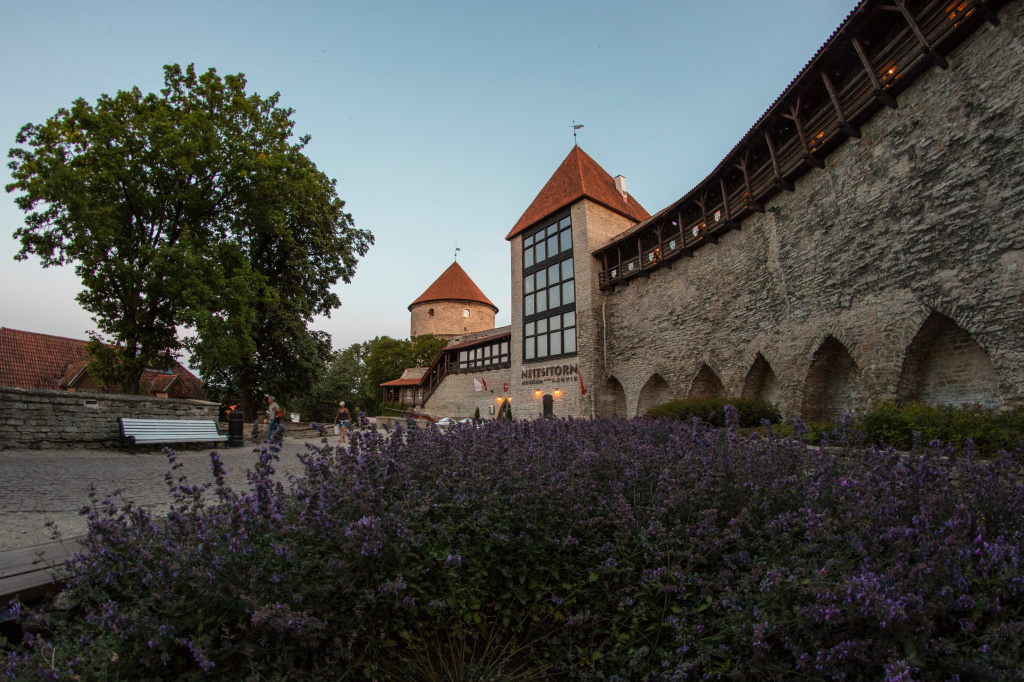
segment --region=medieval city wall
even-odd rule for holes
[[[498,410],[497,398],[510,396],[502,389],[509,380],[509,368],[505,368],[446,375],[421,411],[436,419],[450,417],[459,420],[474,416],[475,409],[479,408],[481,417],[487,419],[495,417]],[[475,392],[474,378],[486,381],[487,390],[483,392]],[[495,407],[495,415],[490,414],[490,406]],[[517,405],[513,404],[514,417]]]
[[[950,70],[931,69],[900,96],[898,110],[883,109],[862,127],[862,139],[849,139],[825,160],[826,169],[810,171],[795,182],[795,192],[782,192],[741,226],[693,254],[596,298],[592,316],[606,303],[607,349],[595,348],[601,368],[597,412],[633,415],[660,401],[693,395],[762,396],[778,402],[786,415],[820,419],[878,400],[921,400],[935,404],[975,403],[1004,409],[1024,404],[1024,92],[1024,6],[1014,2],[1001,14],[1002,26],[984,25],[950,56]]]
[[[219,411],[219,404],[206,401],[84,392],[0,387],[0,449],[17,448],[47,449],[52,448],[86,448],[119,447],[119,433],[118,417],[187,420],[217,420]]]

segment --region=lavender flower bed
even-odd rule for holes
[[[270,482],[274,451],[265,451],[244,493],[218,486],[204,492],[168,475],[176,505],[164,523],[126,502],[98,501],[90,510],[88,553],[68,567],[73,610],[22,614],[35,635],[7,654],[7,675],[19,679],[170,679],[537,680],[821,679],[1021,679],[1024,635],[1024,490],[1020,477],[1021,453],[982,463],[950,451],[920,450],[905,458],[891,451],[839,446],[826,452],[810,449],[796,439],[740,437],[735,428],[711,429],[699,422],[644,419],[499,423],[440,431],[413,429],[388,439],[371,430],[354,433],[350,453],[324,446],[306,455],[306,476],[287,488]]]

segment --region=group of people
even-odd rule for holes
[[[268,441],[280,426],[280,422],[284,415],[283,409],[276,401],[274,396],[268,394]],[[340,401],[334,424],[335,435],[339,435],[339,443],[345,444],[346,429],[350,426],[351,417],[344,401]]]

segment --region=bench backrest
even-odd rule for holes
[[[184,438],[197,438],[207,436],[218,439],[219,435],[216,421],[210,420],[172,420],[120,418],[121,430],[125,436],[134,436],[140,440],[148,437],[171,438],[177,437]]]

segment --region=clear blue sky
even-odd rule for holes
[[[331,333],[336,349],[380,335],[409,336],[408,305],[450,264],[458,241],[459,262],[499,309],[497,325],[509,324],[509,245],[503,238],[571,148],[573,119],[582,124],[579,145],[612,175],[625,175],[629,192],[652,213],[683,195],[709,173],[779,94],[854,6],[855,0],[740,0],[649,2],[208,2],[87,2],[0,0],[0,148],[7,151],[23,123],[41,122],[72,101],[137,86],[147,92],[160,90],[163,64],[177,63],[247,75],[250,91],[266,95],[280,91],[282,105],[294,108],[297,133],[313,136],[306,154],[333,179],[359,227],[370,230],[377,240],[349,285],[337,285],[344,307],[314,325]],[[74,299],[81,286],[70,267],[42,269],[36,259],[14,262],[18,244],[11,236],[23,220],[9,193],[0,195],[0,326],[82,338],[94,325]],[[0,172],[0,184],[11,182],[6,163]]]

